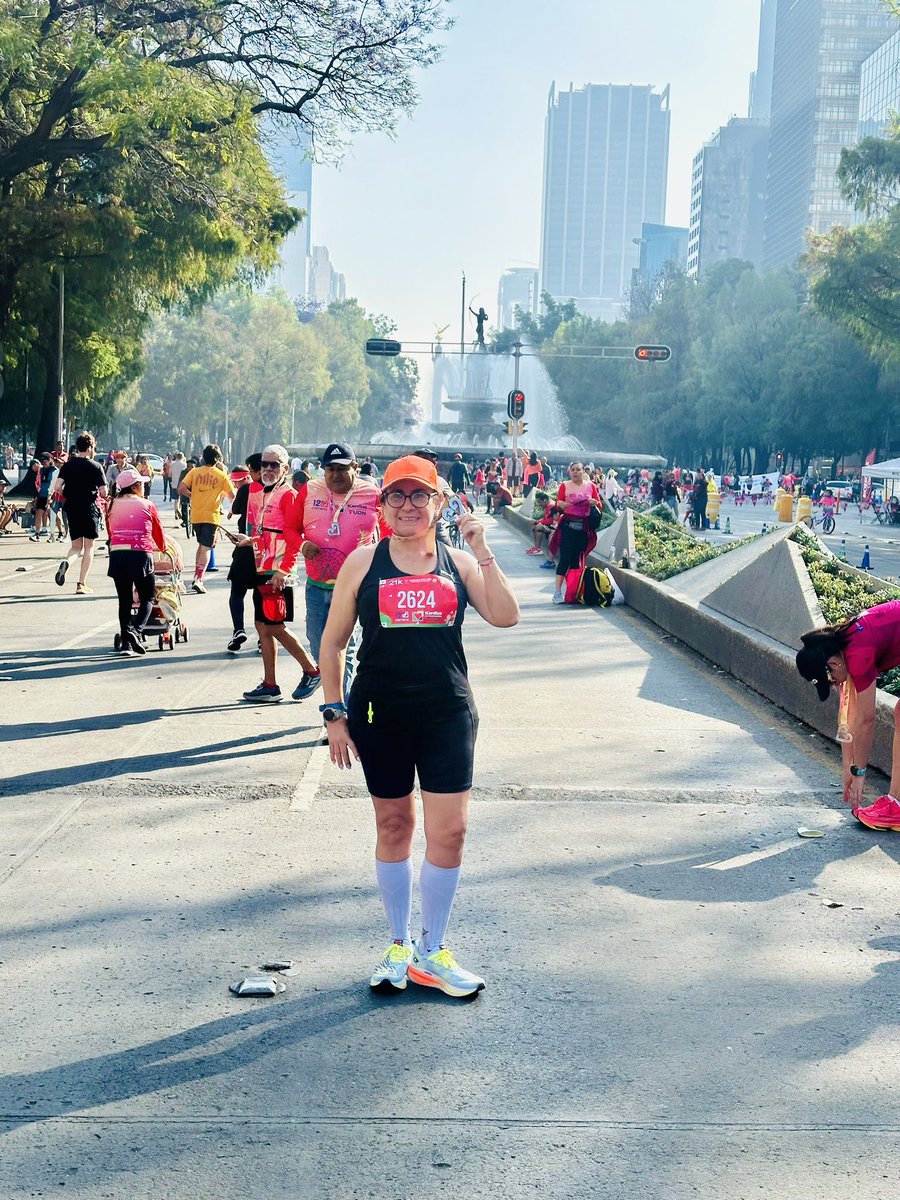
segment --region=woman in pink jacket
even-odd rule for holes
[[[166,540],[155,505],[144,497],[145,478],[131,467],[120,472],[116,481],[117,495],[108,508],[109,560],[108,575],[113,579],[118,597],[122,653],[143,655],[147,652],[140,635],[150,616],[154,592],[153,549],[166,550]],[[138,596],[137,611],[132,619],[133,592]]]

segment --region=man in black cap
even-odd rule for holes
[[[380,533],[389,537],[390,530],[382,524],[380,510],[380,490],[374,480],[359,474],[355,453],[348,444],[330,443],[319,458],[324,474],[324,478],[311,478],[299,490],[286,528],[299,533],[307,577],[305,595],[307,640],[313,657],[317,662],[323,632],[326,624],[338,572],[347,556],[357,548],[377,541]],[[346,651],[344,693],[348,694],[354,667],[355,638],[351,638]]]

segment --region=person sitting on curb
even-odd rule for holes
[[[533,535],[533,546],[526,551],[530,555],[543,555],[544,549],[548,545],[559,519],[555,504],[551,502],[546,493],[538,492],[536,495],[538,503],[543,504],[543,515],[532,522]],[[541,567],[546,567],[547,563],[542,563]]]
[[[851,740],[842,742],[843,774],[843,797],[858,821],[869,828],[900,832],[900,699],[894,709],[895,727],[889,790],[868,807],[862,805],[866,773],[874,735],[877,679],[879,674],[900,665],[900,601],[894,600],[874,607],[840,624],[816,629],[802,635],[803,646],[796,656],[797,669],[803,678],[814,683],[820,700],[826,701],[834,684],[846,688],[847,718]]]

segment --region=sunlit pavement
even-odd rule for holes
[[[818,526],[814,531],[835,554],[846,554],[847,561],[858,568],[861,564],[866,545],[870,546],[870,560],[873,573],[883,578],[900,578],[900,526],[885,526],[878,524],[869,510],[860,513],[856,505],[850,505],[837,516],[833,535],[824,535]],[[696,536],[717,544],[762,531],[764,525],[770,530],[780,526],[771,504],[758,503],[755,507],[748,503],[740,506],[729,500],[722,505],[719,522],[720,530],[706,530],[703,534],[683,526]],[[731,535],[725,533],[726,521],[730,521]],[[681,517],[685,513],[682,504]]]
[[[56,553],[16,535],[0,540],[4,708],[0,840],[5,1037],[0,1044],[0,1196],[231,1198],[271,1191],[292,1198],[453,1196],[662,1198],[897,1197],[897,836],[862,830],[840,805],[835,750],[625,609],[598,611],[552,607],[550,579],[506,525],[489,520],[489,539],[521,595],[522,624],[501,632],[467,618],[467,649],[482,722],[465,873],[450,932],[461,961],[489,981],[478,1001],[464,1005],[412,986],[393,1000],[371,995],[365,983],[386,937],[372,881],[372,814],[359,769],[338,773],[319,744],[318,699],[255,707],[236,702],[261,676],[253,651],[229,658],[225,569],[185,605],[191,641],[135,661],[112,655],[116,600],[99,557],[86,598],[52,582]],[[237,1001],[226,988],[274,955],[297,962],[281,997]],[[279,681],[288,693],[299,673],[279,659]],[[798,826],[822,829],[822,840],[799,839]]]

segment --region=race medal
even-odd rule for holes
[[[454,494],[448,501],[447,505],[442,512],[442,516],[445,522],[449,524],[456,524],[461,516],[465,514],[466,510],[465,506],[458,496]]]
[[[452,579],[434,574],[420,576],[403,576],[380,580],[378,596],[380,624],[384,628],[441,628],[454,625],[458,611],[458,600],[456,588]]]
[[[334,537],[340,536],[340,525],[334,520],[327,530],[327,536]]]

